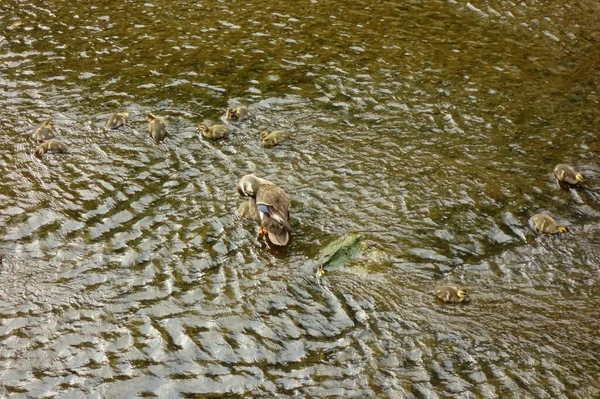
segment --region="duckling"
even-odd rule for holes
[[[255,199],[256,207],[260,222],[259,234],[267,234],[270,241],[275,245],[284,246],[288,244],[291,231],[292,231],[289,221],[290,213],[290,201],[288,196],[283,189],[268,180],[260,178],[250,174],[242,177],[239,182],[237,188],[238,193],[243,196]]]
[[[162,142],[165,138],[167,134],[166,127],[164,120],[164,118],[160,117],[149,112],[146,113],[146,117],[149,121],[148,131],[153,139],[158,143]]]
[[[241,122],[255,117],[251,114],[246,106],[238,106],[236,107],[231,107],[226,110],[226,119],[229,121],[237,121]]]
[[[106,129],[115,129],[127,124],[128,116],[128,112],[118,112],[120,113],[115,113],[110,116],[105,126]]]
[[[265,131],[261,132],[260,137],[262,146],[274,146],[282,142],[288,138],[290,134],[288,132],[281,130],[270,131],[272,132]]]
[[[41,144],[37,147],[35,151],[35,155],[39,157],[40,156],[47,152],[51,152],[66,153],[67,151],[67,146],[63,143],[56,139],[52,139],[47,141],[46,141]]]
[[[437,287],[434,291],[434,295],[439,299],[447,303],[459,303],[464,301],[469,295],[467,289],[463,288],[458,288],[451,286],[443,286]]]
[[[56,136],[55,135],[53,128],[53,121],[51,120],[47,120],[49,121],[46,121],[36,129],[33,135],[34,138],[39,142],[41,142],[52,139]]]
[[[559,164],[555,166],[553,171],[554,175],[559,182],[567,183],[572,185],[576,185],[584,181],[584,176],[569,165],[565,164]]]
[[[533,224],[535,226],[535,230],[539,233],[546,233],[551,234],[568,232],[568,228],[566,226],[562,226],[558,225],[554,219],[550,216],[545,214],[536,214],[529,219]]]
[[[227,138],[230,132],[230,130],[227,126],[223,125],[218,124],[210,127],[203,123],[198,126],[197,130],[206,138],[213,139]]]
[[[260,218],[257,212],[256,202],[255,202],[254,198],[250,197],[247,201],[241,203],[238,208],[238,214],[243,217],[249,219],[256,221],[258,223],[260,223]]]

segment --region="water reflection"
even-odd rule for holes
[[[595,3],[548,4],[413,2],[404,4],[315,1],[304,3],[237,2],[115,3],[108,1],[64,6],[27,3],[0,5],[0,100],[3,106],[0,199],[3,256],[0,286],[2,394],[13,397],[205,397],[209,395],[383,397],[595,397],[600,389],[590,370],[597,370],[598,240],[597,137],[598,102]],[[241,175],[253,172],[275,181],[291,195],[294,234],[290,247],[275,250],[256,235],[256,225],[235,215],[240,199],[234,188]],[[386,255],[377,259],[370,250],[350,264],[316,279],[314,257],[333,238],[359,230],[369,246]],[[196,127],[200,122],[222,123],[226,107],[248,104],[257,119],[232,125],[230,138],[219,143],[198,138]],[[54,121],[59,139],[68,143],[70,153],[33,157],[32,131],[47,118]],[[533,236],[526,221],[538,211],[556,215],[572,232],[563,236]],[[581,189],[561,190],[552,179],[552,168],[561,161],[579,167],[589,180]],[[432,288],[442,283],[468,286],[474,300],[463,306],[447,306],[433,300]],[[158,146],[148,136],[145,112],[163,115],[170,135]],[[258,139],[261,130],[290,130],[291,138],[275,148],[263,148]],[[102,129],[110,113],[127,110],[131,126],[112,131]]]

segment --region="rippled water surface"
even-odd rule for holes
[[[84,2],[8,0],[0,4],[0,171],[1,282],[0,287],[0,397],[63,398],[341,397],[348,398],[591,398],[600,396],[600,321],[600,171],[599,162],[600,6],[596,0],[566,2],[450,1],[365,2],[320,0],[287,2],[249,1]],[[291,196],[293,237],[288,248],[272,248],[257,232],[257,225],[238,216],[237,180],[248,172],[276,181]],[[316,277],[318,249],[350,232],[360,232],[368,247],[357,260]],[[228,141],[212,142],[197,137],[196,126],[202,122],[222,123],[225,107],[247,103],[258,119],[234,126]],[[32,131],[49,118],[71,152],[33,157]],[[472,302],[450,307],[433,300],[432,288],[445,282],[470,288]],[[534,236],[527,219],[537,212],[548,212],[571,229],[561,236]],[[581,169],[588,180],[580,189],[562,190],[550,173],[562,161]],[[149,138],[144,114],[149,110],[165,118],[170,136],[159,146]],[[262,148],[257,136],[264,129],[287,129],[293,137],[275,148]],[[131,126],[109,132],[102,128],[109,114],[123,110],[130,112]]]

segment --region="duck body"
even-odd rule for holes
[[[148,130],[151,136],[155,141],[155,142],[159,143],[163,141],[167,134],[166,125],[163,118],[155,115],[151,113],[147,113],[146,117],[149,121]]]
[[[290,201],[285,191],[275,184],[269,184],[261,187],[258,192],[256,198],[256,205],[259,211],[259,215],[263,229],[267,231],[269,240],[276,245],[284,246],[288,244],[289,240],[289,234],[292,230],[289,223],[290,211]]]
[[[128,112],[118,112],[120,113],[115,113],[110,116],[105,126],[106,129],[116,129],[122,126],[127,124],[128,118]]]
[[[67,146],[63,143],[56,139],[52,139],[47,141],[46,141],[41,144],[36,148],[35,153],[36,156],[40,156],[47,152],[67,153]]]
[[[544,214],[536,214],[529,219],[535,228],[536,232],[550,234],[563,233],[568,231],[568,228],[565,226],[558,225],[555,220],[551,216]]]
[[[260,136],[261,144],[264,146],[274,146],[284,141],[289,137],[290,133],[282,130],[276,130],[271,132],[265,131],[261,132]]]
[[[249,219],[253,220],[258,223],[260,223],[260,219],[254,198],[250,197],[247,201],[241,203],[238,208],[238,214],[243,217]]]
[[[197,130],[201,133],[203,137],[210,139],[217,139],[226,138],[229,136],[230,130],[227,126],[218,124],[209,127],[204,123],[199,125]]]
[[[238,121],[240,122],[254,118],[255,117],[251,114],[246,106],[238,106],[236,107],[231,107],[226,110],[226,119],[229,121]]]
[[[439,299],[447,303],[459,303],[464,301],[469,295],[468,291],[464,288],[459,288],[452,286],[445,285],[438,287],[434,290],[434,295]]]
[[[237,191],[243,196],[253,198],[255,202],[255,211],[258,216],[258,221],[260,225],[259,234],[267,234],[270,241],[275,245],[284,246],[288,244],[292,229],[289,223],[290,213],[290,199],[284,190],[271,181],[257,177],[253,175],[245,175],[238,184]],[[249,207],[251,203],[249,200]]]
[[[53,129],[53,121],[51,120],[47,120],[49,121],[46,121],[36,129],[33,135],[34,139],[35,139],[40,142],[53,139],[55,137],[55,133]]]
[[[584,181],[583,175],[574,169],[574,168],[567,164],[559,164],[554,167],[553,173],[559,182],[566,183],[572,185],[576,185]]]

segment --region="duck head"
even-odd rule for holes
[[[244,197],[251,197],[256,198],[256,195],[260,187],[265,184],[272,184],[269,180],[263,179],[256,176],[252,174],[247,174],[240,179],[237,186],[237,190],[240,195]]]

